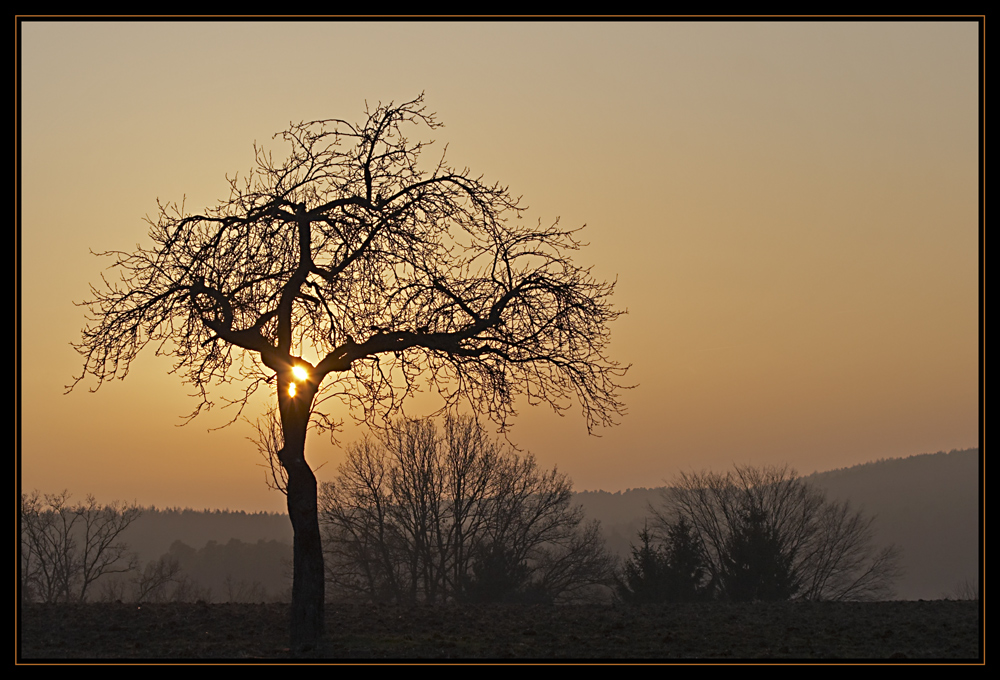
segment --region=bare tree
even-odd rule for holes
[[[817,531],[801,561],[802,579],[800,597],[816,600],[887,600],[894,592],[894,583],[902,574],[899,549],[893,544],[878,549],[875,544],[874,528],[875,516],[866,516],[859,510],[854,510],[847,501],[838,502],[826,501],[817,518]]]
[[[85,602],[92,585],[103,577],[135,570],[138,562],[119,535],[142,513],[136,505],[117,502],[102,506],[89,494],[83,503],[69,505],[69,492],[43,496],[36,491],[20,496],[20,577],[21,597],[28,601],[36,599],[45,602]]]
[[[786,599],[792,597],[815,600],[881,600],[891,595],[894,580],[900,575],[898,550],[893,546],[878,548],[874,543],[873,518],[851,508],[848,502],[829,502],[821,491],[803,480],[787,467],[753,467],[736,465],[731,473],[682,473],[673,486],[665,489],[662,505],[653,512],[661,533],[679,518],[693,526],[701,546],[701,557],[718,596],[729,599]]]
[[[404,399],[426,382],[443,398],[443,410],[461,400],[505,427],[519,395],[563,411],[575,397],[589,428],[610,424],[623,411],[618,384],[626,369],[607,358],[608,324],[620,314],[609,303],[615,284],[597,280],[569,257],[581,246],[576,230],[522,222],[523,207],[506,189],[440,160],[424,169],[418,161],[427,143],[408,139],[408,129],[441,127],[420,98],[398,105],[378,105],[360,125],[332,119],[294,124],[279,136],[292,147],[284,162],[256,146],[256,166],[244,180],[233,177],[229,199],[199,215],[186,214],[183,205],[167,204],[149,221],[151,246],[131,252],[107,252],[116,275],[91,292],[88,323],[77,346],[85,367],[70,389],[89,374],[100,384],[126,375],[135,357],[148,345],[175,359],[174,371],[193,386],[199,401],[191,416],[210,406],[209,387],[238,381],[237,414],[262,384],[275,390],[282,429],[281,467],[287,476],[287,506],[294,529],[294,572],[291,635],[295,650],[316,644],[323,629],[323,561],[316,507],[316,480],[303,451],[310,421],[323,429],[335,426],[320,406],[331,397],[347,403],[354,418],[374,426],[400,410]]]
[[[962,582],[958,583],[952,591],[943,595],[941,599],[952,599],[962,601],[979,601],[980,597],[979,592],[979,584],[978,579],[965,578]]]
[[[236,580],[228,573],[224,581],[226,602],[257,603],[265,602],[267,599],[267,593],[266,588],[257,580],[248,581],[244,579]]]
[[[132,602],[161,602],[170,599],[166,589],[170,583],[179,584],[181,577],[181,568],[177,558],[165,554],[158,559],[149,561],[141,572],[137,572],[132,580]]]
[[[533,586],[548,599],[564,603],[592,601],[596,594],[610,593],[610,585],[613,580],[615,559],[606,549],[598,519],[585,524],[581,524],[573,531],[539,546],[533,559]]]
[[[255,431],[255,435],[248,438],[256,445],[265,462],[262,466],[266,468],[265,484],[270,488],[287,495],[288,476],[280,460],[280,454],[284,448],[281,418],[276,408],[272,407],[263,415],[253,422],[249,421]]]
[[[563,473],[540,471],[531,455],[522,456],[490,439],[474,419],[448,417],[441,433],[430,419],[402,421],[387,433],[385,443],[367,439],[350,448],[335,482],[323,485],[322,515],[331,584],[377,600],[404,602],[439,602],[464,599],[489,600],[534,596],[565,601],[580,597],[590,588],[608,583],[613,560],[604,548],[597,523],[583,525],[582,508],[571,506],[571,484]]]
[[[157,559],[148,561],[142,569],[136,568],[129,574],[118,574],[116,578],[102,580],[100,600],[104,602],[128,602],[141,603],[170,601],[172,598],[167,586],[175,584],[174,593],[183,578],[179,562],[168,554]]]

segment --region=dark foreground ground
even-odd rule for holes
[[[317,657],[332,660],[576,660],[583,661],[616,660],[873,660],[978,662],[983,652],[979,602],[960,601],[921,601],[917,602],[700,604],[632,607],[616,606],[529,606],[525,605],[406,607],[362,605],[329,605],[327,613],[327,638]],[[21,662],[56,660],[230,660],[241,662],[288,659],[288,604],[89,604],[85,605],[33,605],[22,608],[18,630]]]

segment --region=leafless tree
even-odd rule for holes
[[[802,557],[800,569],[802,576],[800,598],[817,600],[882,600],[890,598],[894,591],[894,581],[902,574],[899,549],[892,545],[876,548],[874,533],[875,516],[867,516],[851,507],[848,501],[837,502],[827,501],[816,518],[816,533]]]
[[[102,580],[100,600],[104,602],[130,602],[139,603],[172,601],[173,597],[167,588],[171,584],[175,584],[174,593],[183,578],[179,562],[168,554],[158,559],[148,561],[142,569],[136,568],[129,573],[118,574],[113,578]]]
[[[564,411],[575,398],[589,428],[610,424],[624,411],[618,393],[625,368],[607,358],[608,324],[621,314],[609,303],[615,284],[597,280],[570,258],[581,245],[576,230],[522,221],[523,208],[505,187],[449,165],[443,155],[426,169],[418,162],[428,143],[407,138],[408,131],[441,127],[420,96],[411,102],[376,106],[361,125],[331,119],[294,124],[278,136],[292,148],[283,162],[256,146],[256,165],[245,179],[232,178],[230,198],[201,214],[186,214],[183,204],[165,204],[149,223],[151,245],[131,252],[108,252],[115,273],[91,291],[88,322],[78,346],[85,367],[70,389],[88,375],[102,383],[126,376],[135,357],[148,345],[175,359],[174,371],[193,387],[199,402],[191,416],[210,406],[209,387],[238,382],[237,415],[263,384],[275,390],[282,429],[281,465],[287,477],[287,504],[294,530],[294,573],[291,633],[295,650],[314,645],[323,631],[323,561],[316,507],[316,479],[303,454],[309,422],[326,429],[336,426],[321,406],[329,398],[345,402],[354,417],[373,426],[400,412],[404,399],[425,384],[443,397],[442,410],[463,401],[504,427],[513,415],[517,396]]]
[[[610,592],[610,584],[613,579],[615,560],[606,549],[598,520],[580,524],[578,528],[538,547],[533,559],[536,587],[539,592],[559,602],[587,602]]]
[[[441,602],[459,599],[515,597],[529,590],[546,598],[567,601],[581,596],[588,588],[607,584],[614,563],[605,549],[596,523],[584,525],[581,507],[571,507],[571,482],[556,470],[540,471],[531,455],[522,456],[490,439],[473,418],[447,417],[441,433],[430,419],[401,421],[385,435],[385,443],[367,439],[350,448],[335,482],[323,485],[321,518],[325,531],[330,580],[335,586],[378,600],[405,602]]]
[[[92,586],[104,576],[132,571],[138,566],[136,558],[120,538],[121,533],[142,513],[136,505],[116,502],[106,505],[99,505],[94,497],[88,495],[84,502],[73,505],[69,503],[70,494],[66,491],[58,494],[45,495],[35,492],[20,495],[20,578],[21,596],[25,601],[38,600],[45,602],[85,602]]]
[[[258,580],[248,581],[244,579],[236,580],[228,573],[224,581],[225,588],[226,602],[257,603],[265,602],[268,598],[266,589]]]
[[[182,574],[176,579],[176,584],[169,599],[173,602],[212,602],[212,591],[211,587],[204,587],[194,579],[186,574]]]
[[[168,555],[165,555],[158,559],[149,561],[141,572],[137,572],[132,580],[133,591],[132,596],[132,602],[161,602],[171,599],[166,587],[170,584],[179,584],[181,576],[181,568],[177,559]]]
[[[789,597],[816,600],[881,600],[891,595],[893,583],[900,573],[898,551],[893,545],[880,549],[874,544],[873,518],[851,508],[848,502],[830,502],[820,490],[804,481],[786,466],[756,467],[735,465],[733,470],[724,474],[710,472],[682,473],[673,486],[666,488],[661,506],[654,509],[654,517],[661,532],[679,517],[695,528],[702,547],[702,561],[719,596],[730,599]]]
[[[254,421],[249,421],[255,431],[255,435],[248,438],[256,445],[265,462],[262,466],[266,468],[265,483],[268,487],[287,495],[288,478],[287,473],[281,463],[279,455],[284,449],[281,419],[277,409],[272,407],[263,415]]]
[[[979,590],[979,583],[978,579],[965,578],[962,582],[958,583],[952,591],[943,595],[942,599],[952,599],[962,601],[979,601],[980,597]]]

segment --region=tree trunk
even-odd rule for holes
[[[316,389],[300,383],[299,392],[293,397],[287,396],[287,387],[279,381],[279,406],[285,443],[278,457],[287,473],[287,506],[294,533],[293,546],[293,577],[290,640],[292,654],[298,654],[314,650],[320,645],[324,633],[325,577],[317,507],[317,481],[303,455],[311,402]]]
[[[285,466],[288,473],[288,511],[294,530],[293,553],[293,583],[290,633],[292,652],[306,651],[318,645],[324,633],[324,567],[317,512],[317,484],[313,472],[303,460],[299,466]]]

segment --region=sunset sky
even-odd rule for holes
[[[522,407],[510,437],[548,469],[554,465],[572,477],[576,490],[662,486],[682,470],[786,462],[803,474],[875,460],[979,445],[979,26],[975,21],[827,22],[459,22],[25,22],[20,25],[21,220],[20,285],[20,455],[22,488],[181,507],[283,511],[285,497],[266,488],[264,467],[244,421],[215,432],[233,416],[219,407],[178,428],[195,403],[166,359],[147,348],[126,377],[91,394],[92,378],[63,394],[83,363],[72,347],[86,321],[80,303],[108,263],[88,251],[131,250],[148,238],[143,216],[156,213],[157,198],[200,212],[228,195],[226,177],[251,168],[255,140],[282,155],[287,149],[270,138],[293,122],[333,117],[362,122],[366,104],[409,101],[421,93],[446,127],[434,132],[433,162],[446,144],[451,163],[505,184],[530,207],[526,219],[586,227],[576,260],[604,279],[618,279],[615,303],[629,312],[612,325],[611,357],[632,367],[622,423],[591,438],[577,408],[560,418],[549,409]],[[321,481],[332,479],[343,456],[324,436],[307,443],[307,455]],[[339,436],[343,445],[360,436],[352,425]]]

